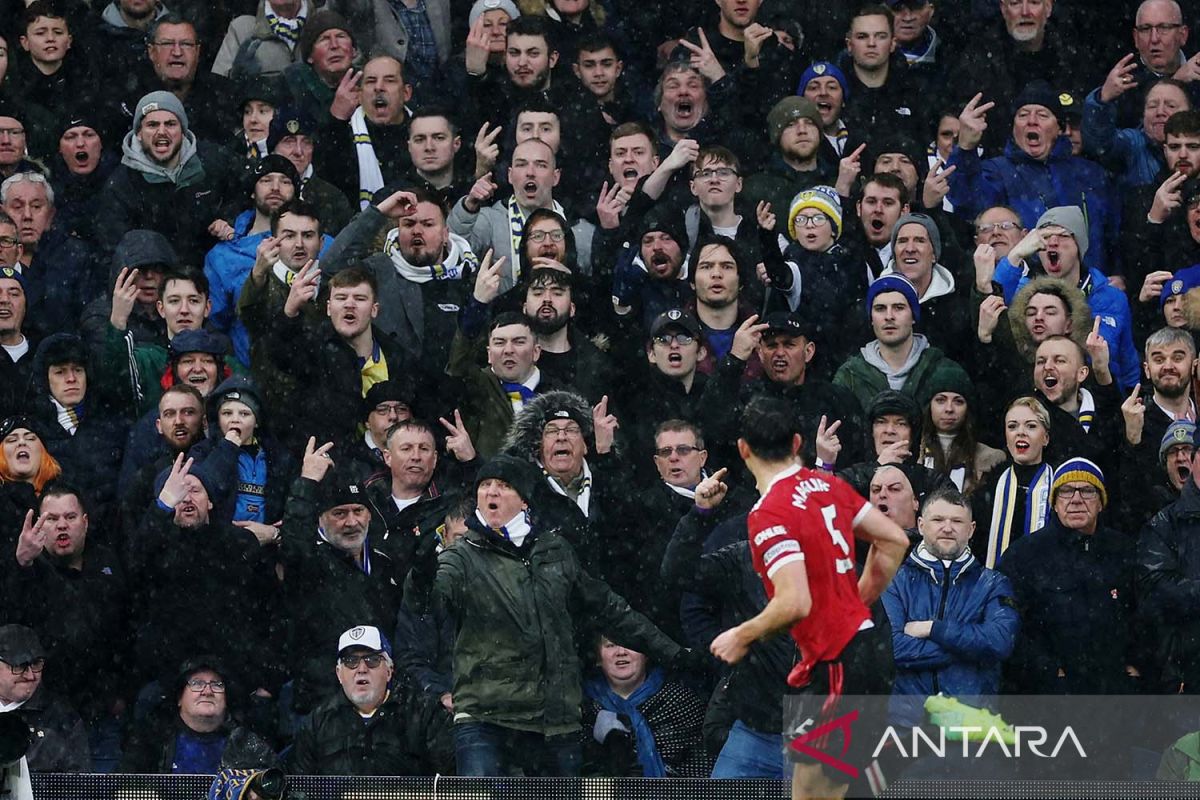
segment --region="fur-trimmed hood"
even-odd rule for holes
[[[1037,293],[1043,293],[1049,288],[1053,289],[1053,294],[1061,295],[1065,299],[1072,322],[1070,337],[1083,348],[1093,325],[1093,317],[1091,308],[1086,297],[1080,289],[1061,280],[1047,276],[1040,276],[1028,282],[1017,292],[1009,309],[1008,316],[1010,327],[1019,352],[1028,361],[1032,361],[1036,348],[1031,335],[1024,322],[1026,310],[1032,296]]]
[[[535,462],[539,460],[542,432],[555,411],[564,410],[580,425],[590,454],[595,452],[594,429],[592,418],[592,410],[586,399],[572,392],[555,390],[538,395],[528,402],[516,416],[506,436],[502,448],[504,452]]]

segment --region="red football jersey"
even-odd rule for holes
[[[815,663],[836,659],[871,615],[860,597],[854,559],[853,528],[870,509],[870,504],[845,482],[831,474],[797,466],[779,473],[749,514],[748,531],[754,566],[762,579],[769,598],[774,596],[773,575],[783,565],[803,560],[812,601],[811,613],[792,627],[791,632],[803,659],[788,681],[794,686],[804,686]]]

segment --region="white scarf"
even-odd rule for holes
[[[56,411],[58,424],[72,436],[76,435],[80,422],[77,410],[79,406],[68,408],[52,397],[51,401]]]
[[[364,111],[360,105],[353,113],[350,122],[357,157],[359,180],[359,193],[360,209],[364,209],[370,204],[374,194],[384,186],[384,178],[367,128]]]
[[[487,528],[494,530],[517,547],[521,547],[531,530],[527,508],[521,511],[504,525],[497,529],[493,528],[484,518],[481,512],[477,509],[475,513],[478,520]]]
[[[694,500],[696,492],[694,487],[690,489],[673,485],[664,481],[664,485],[669,489],[679,495]]]
[[[388,232],[384,246],[384,254],[388,256],[399,275],[406,280],[420,284],[436,280],[457,280],[462,278],[466,268],[474,269],[478,264],[478,260],[470,248],[469,242],[463,237],[451,232],[449,236],[449,252],[441,262],[430,266],[415,266],[408,262],[401,253],[399,245],[399,229],[395,228]]]
[[[1078,421],[1085,433],[1090,433],[1090,429],[1095,419],[1095,401],[1090,391],[1084,388],[1080,388],[1079,392],[1080,400],[1080,405],[1076,415]]]
[[[587,518],[589,513],[592,484],[592,474],[588,463],[584,459],[583,468],[582,488],[578,496],[574,501]],[[570,496],[558,480],[546,473],[543,465],[543,471],[551,488],[559,494],[570,499]]]
[[[271,270],[271,274],[287,287],[291,286],[298,274],[280,260],[277,260]],[[316,288],[318,293],[320,289],[320,282],[319,261],[314,261],[314,266],[318,268],[318,279]],[[316,295],[314,295],[314,304],[315,300]]]

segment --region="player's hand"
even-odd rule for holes
[[[749,648],[747,643],[743,643],[738,626],[725,631],[717,636],[710,645],[710,651],[715,657],[728,664],[736,664],[745,656]]]

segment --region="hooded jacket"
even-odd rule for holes
[[[897,669],[890,709],[892,722],[915,726],[924,720],[923,702],[927,696],[943,693],[971,704],[973,698],[999,694],[1002,662],[1011,655],[1020,625],[1010,582],[1002,573],[985,568],[967,548],[955,561],[946,562],[932,555],[922,543],[908,555],[882,597],[891,625],[893,651]],[[932,630],[927,638],[918,638],[903,632],[907,622],[933,620]]]
[[[899,385],[895,389],[916,399],[918,403],[928,399],[926,386],[939,371],[955,371],[961,374],[961,381],[968,382],[968,378],[960,365],[947,357],[937,347],[931,347],[922,335],[915,333],[913,346],[908,362],[897,372],[893,372],[880,355],[878,339],[870,342],[839,367],[833,379],[833,384],[845,387],[856,397],[863,408],[868,407],[879,392],[892,387],[893,381]]]
[[[598,629],[613,640],[645,653],[660,664],[672,661],[680,648],[608,587],[583,570],[573,548],[563,538],[558,527],[542,527],[533,511],[533,529],[519,548],[472,516],[464,539],[440,554],[432,596],[460,620],[454,648],[454,677],[455,723],[484,722],[506,728],[549,735],[572,734],[580,729],[582,690],[576,636],[580,628]]]
[[[290,454],[271,434],[260,392],[254,382],[246,376],[236,375],[225,379],[207,398],[208,436],[189,449],[188,455],[197,465],[204,464],[206,472],[213,476],[210,497],[214,505],[213,518],[227,522],[247,520],[272,524],[283,517],[288,490],[297,470],[295,461]],[[219,412],[223,397],[235,392],[251,396],[258,407],[254,444],[240,447],[228,441],[220,431]]]
[[[958,167],[948,179],[950,189],[948,196],[960,218],[971,219],[993,205],[1008,205],[1015,210],[1025,228],[1032,230],[1041,216],[1050,208],[1061,206],[1082,206],[1088,223],[1088,248],[1083,261],[1086,268],[1114,274],[1120,273],[1116,245],[1120,229],[1120,204],[1104,169],[1093,161],[1071,155],[1070,139],[1060,135],[1044,162],[1030,157],[1010,138],[1001,156],[983,160],[975,150],[965,151],[955,146],[946,165]]]

